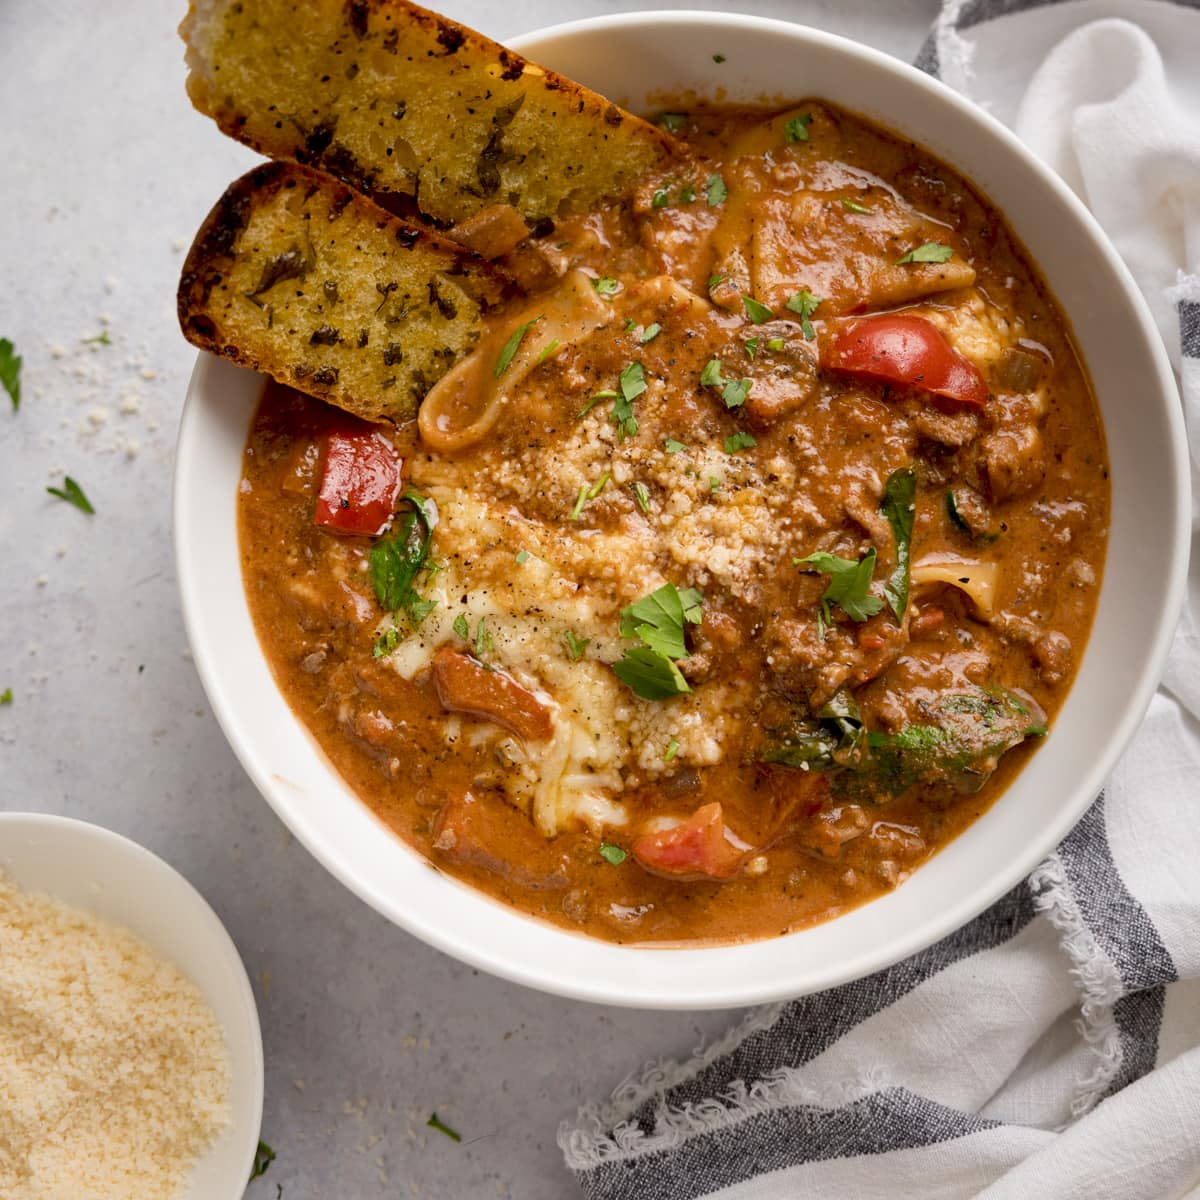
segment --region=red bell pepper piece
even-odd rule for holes
[[[631,851],[635,859],[649,872],[677,879],[728,879],[736,873],[751,850],[750,846],[733,837],[725,828],[721,803],[712,802],[700,807],[683,823],[659,832],[642,835],[632,844]]]
[[[331,432],[325,435],[324,464],[314,519],[317,524],[340,533],[373,536],[383,533],[391,520],[401,489],[401,460],[390,440],[376,429]]]
[[[907,384],[923,389],[935,397],[977,407],[985,406],[988,396],[987,387],[978,368],[955,350],[937,327],[926,319],[914,315],[893,314],[851,320],[821,345],[820,360],[822,366],[881,382]]]

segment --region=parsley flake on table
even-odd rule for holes
[[[952,257],[954,252],[952,247],[938,242],[928,242],[906,253],[896,261],[896,266],[908,263],[944,263]]]
[[[759,325],[772,319],[774,314],[771,309],[751,296],[743,294],[742,298],[747,316],[754,324]]]
[[[787,143],[805,142],[809,141],[809,134],[808,127],[812,120],[812,113],[804,113],[788,120],[785,126],[785,138]]]
[[[95,509],[75,480],[66,475],[63,488],[47,487],[46,491],[52,495],[71,504],[86,514],[94,515]]]
[[[13,702],[13,693],[11,687],[7,687],[0,695],[0,705],[11,705]]]
[[[826,627],[832,623],[829,606],[836,603],[854,622],[862,622],[882,610],[883,600],[870,593],[876,559],[876,551],[872,547],[861,560],[844,559],[824,552],[819,552],[792,561],[794,566],[808,565],[829,576],[829,583],[820,600],[823,620]]]
[[[790,297],[784,306],[799,316],[802,331],[806,340],[814,340],[815,333],[810,319],[822,302],[821,298],[817,297],[806,289],[802,290]]]
[[[618,291],[620,286],[617,279],[610,277],[600,277],[592,281],[592,286],[597,293],[603,296],[612,296]]]
[[[748,431],[738,431],[724,440],[724,449],[727,454],[732,454],[742,449],[756,446],[756,440]]]
[[[728,190],[724,180],[720,174],[715,173],[706,180],[705,188],[706,202],[709,207],[716,207],[721,205],[728,196]]]
[[[10,397],[14,413],[19,409],[21,396],[20,387],[20,374],[23,361],[22,357],[16,354],[13,343],[5,338],[0,338],[0,383]]]
[[[255,1152],[253,1167],[249,1178],[251,1182],[264,1174],[276,1158],[276,1152],[266,1143],[260,1139]]]
[[[99,334],[81,339],[83,345],[95,345],[112,346],[112,340],[107,330],[102,330]]]
[[[585,649],[591,643],[591,638],[578,638],[570,629],[563,632],[563,639],[570,661],[579,661]]]
[[[688,118],[686,114],[670,112],[662,112],[655,119],[656,123],[661,127],[672,133],[680,132],[687,126]]]
[[[609,843],[602,843],[599,848],[598,852],[601,857],[610,864],[615,866],[623,863],[627,857],[627,852],[619,846]]]
[[[534,325],[544,319],[544,313],[516,328],[504,344],[497,359],[494,369],[494,378],[500,378],[509,367],[529,329]]]
[[[440,1119],[435,1111],[430,1117],[426,1123],[430,1127],[436,1130],[457,1143],[461,1143],[462,1139],[462,1135],[449,1126]]]
[[[717,64],[723,64],[726,60],[726,55],[719,53],[714,53],[712,56],[712,61]]]

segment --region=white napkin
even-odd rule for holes
[[[1163,686],[1103,797],[1033,876],[969,925],[913,958],[852,985],[752,1013],[729,1036],[685,1063],[656,1063],[631,1076],[606,1106],[590,1106],[560,1129],[559,1142],[585,1193],[595,1200],[779,1200],[784,1197],[1061,1198],[1132,1200],[1200,1194],[1200,573],[1194,556],[1188,599]],[[949,0],[918,62],[1002,118],[1071,184],[1104,226],[1144,291],[1181,378],[1192,448],[1194,492],[1200,493],[1200,24],[1196,0]]]

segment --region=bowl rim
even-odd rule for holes
[[[619,980],[573,978],[553,962],[532,963],[499,954],[485,938],[447,929],[364,882],[352,861],[342,861],[289,805],[286,792],[239,729],[226,703],[217,663],[197,631],[200,590],[179,530],[187,525],[188,478],[183,453],[177,456],[174,504],[177,568],[185,625],[200,679],[227,740],[262,795],[311,853],[346,886],[377,911],[436,948],[487,972],[542,991],[591,1002],[661,1009],[723,1008],[785,999],[862,978],[922,950],[968,922],[1020,882],[1058,844],[1086,811],[1141,723],[1161,676],[1184,595],[1190,540],[1190,482],[1182,409],[1168,355],[1140,290],[1101,227],[1068,185],[998,120],[938,80],[889,55],[843,37],[787,21],[744,14],[681,10],[609,14],[553,25],[507,40],[506,45],[536,59],[553,40],[617,31],[668,32],[673,28],[758,30],[767,35],[801,41],[841,57],[850,67],[856,62],[874,66],[955,109],[1022,162],[1068,208],[1108,270],[1121,282],[1124,297],[1136,318],[1135,334],[1156,377],[1152,381],[1170,432],[1168,471],[1174,504],[1169,540],[1171,560],[1145,665],[1106,746],[1098,747],[1067,803],[1059,803],[1046,823],[1031,832],[1026,850],[987,872],[985,881],[932,912],[901,935],[820,968],[784,966],[772,986],[746,986],[736,969],[710,972],[699,995],[692,984],[664,984],[642,973]],[[777,945],[806,933],[802,931],[748,943],[673,948],[603,945],[627,955],[722,956],[733,967],[741,949]],[[220,360],[199,354],[180,423],[179,448],[185,446],[200,403],[195,398]],[[484,894],[471,891],[481,904],[515,912]],[[563,939],[583,936],[554,927]],[[529,916],[519,919],[552,928]]]
[[[243,1143],[231,1151],[240,1164],[234,1179],[248,1179],[253,1169],[261,1128],[265,1089],[265,1069],[261,1024],[253,991],[245,966],[228,930],[206,898],[176,867],[142,844],[95,822],[43,812],[17,810],[0,812],[0,838],[12,828],[52,840],[65,834],[106,847],[98,861],[137,861],[139,870],[158,887],[166,879],[182,902],[208,930],[218,953],[213,970],[199,978],[185,971],[169,954],[162,954],[151,946],[151,953],[169,962],[198,988],[210,1010],[214,1007],[208,993],[224,993],[232,1003],[245,1026],[251,1048],[250,1059],[230,1057],[231,1075],[250,1085],[249,1112],[230,1111],[231,1123],[224,1135],[198,1158],[187,1178],[189,1198],[194,1194],[193,1173],[225,1136]],[[26,884],[16,878],[19,888],[47,896],[113,924],[122,925],[145,943],[145,935],[134,922],[105,917],[83,901],[67,900],[35,884]],[[228,1031],[222,1026],[227,1051],[231,1051]],[[4,855],[0,851],[0,869],[4,868]],[[241,1126],[239,1119],[250,1118]]]

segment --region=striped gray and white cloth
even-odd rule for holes
[[[967,926],[914,957],[856,983],[750,1013],[737,1028],[687,1061],[654,1063],[629,1078],[606,1105],[589,1107],[560,1129],[559,1143],[585,1194],[595,1200],[776,1200],[783,1197],[1066,1198],[1200,1197],[1200,630],[1200,570],[1194,560],[1186,605],[1165,678],[1134,744],[1083,821],[1033,875]],[[1145,293],[1181,376],[1196,484],[1200,447],[1200,0],[948,0],[917,63],[992,110],[1065,176],[1105,226]]]

